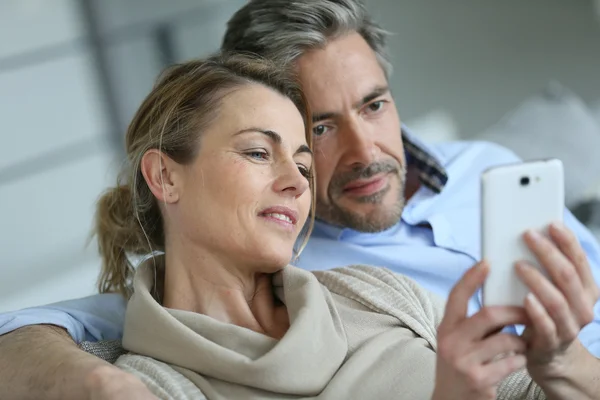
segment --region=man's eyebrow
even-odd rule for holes
[[[354,108],[358,109],[359,108],[377,98],[389,92],[389,87],[387,86],[376,86],[370,93],[363,97],[361,101],[355,103]]]
[[[332,112],[326,112],[328,113],[313,114],[312,118],[312,122],[315,123],[325,120],[333,118],[336,114]]]
[[[277,133],[271,130],[264,129],[253,127],[249,128],[247,128],[236,132],[234,136],[235,136],[246,133],[254,132],[261,133],[267,136],[277,144],[281,144],[282,140],[281,136]]]
[[[376,86],[370,93],[366,95],[359,101],[352,106],[356,109],[358,109],[380,96],[389,92],[390,91],[388,86]],[[338,113],[330,112],[324,112],[326,113],[313,114],[312,118],[312,122],[315,123],[335,117]]]

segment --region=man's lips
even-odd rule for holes
[[[354,196],[366,196],[374,194],[385,188],[388,182],[387,175],[380,175],[367,180],[358,180],[348,183],[343,189],[343,194],[348,194]]]

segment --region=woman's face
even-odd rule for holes
[[[252,263],[262,273],[279,269],[291,261],[294,243],[308,216],[311,200],[308,180],[312,164],[312,155],[307,145],[303,119],[291,100],[268,88],[257,84],[249,84],[235,90],[224,98],[217,117],[201,136],[198,156],[192,164],[180,167],[177,202],[168,206],[167,217],[171,222],[167,233],[174,233],[185,241],[232,262]]]

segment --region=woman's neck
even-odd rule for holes
[[[286,307],[273,295],[272,274],[250,272],[212,256],[209,252],[196,250],[192,256],[181,248],[168,248],[166,252],[166,263],[163,298],[163,307],[189,311],[203,314],[225,323],[234,324],[279,339],[284,335],[290,325]],[[188,249],[192,246],[180,246]]]

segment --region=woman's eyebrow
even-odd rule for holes
[[[277,144],[281,144],[282,140],[281,136],[277,133],[271,130],[268,130],[255,127],[253,127],[249,128],[243,129],[235,133],[234,137],[235,136],[246,133],[254,132],[261,133],[269,137],[273,142]]]
[[[306,145],[301,145],[296,151],[294,155],[300,154],[303,153],[307,153],[312,157],[313,157],[313,153],[311,149]]]
[[[271,130],[264,129],[253,127],[247,128],[236,132],[234,136],[237,135],[254,132],[261,133],[267,136],[276,144],[281,144],[282,140],[281,135]],[[304,153],[308,153],[313,158],[313,153],[311,149],[307,145],[303,144],[303,145],[299,146],[294,155]]]

